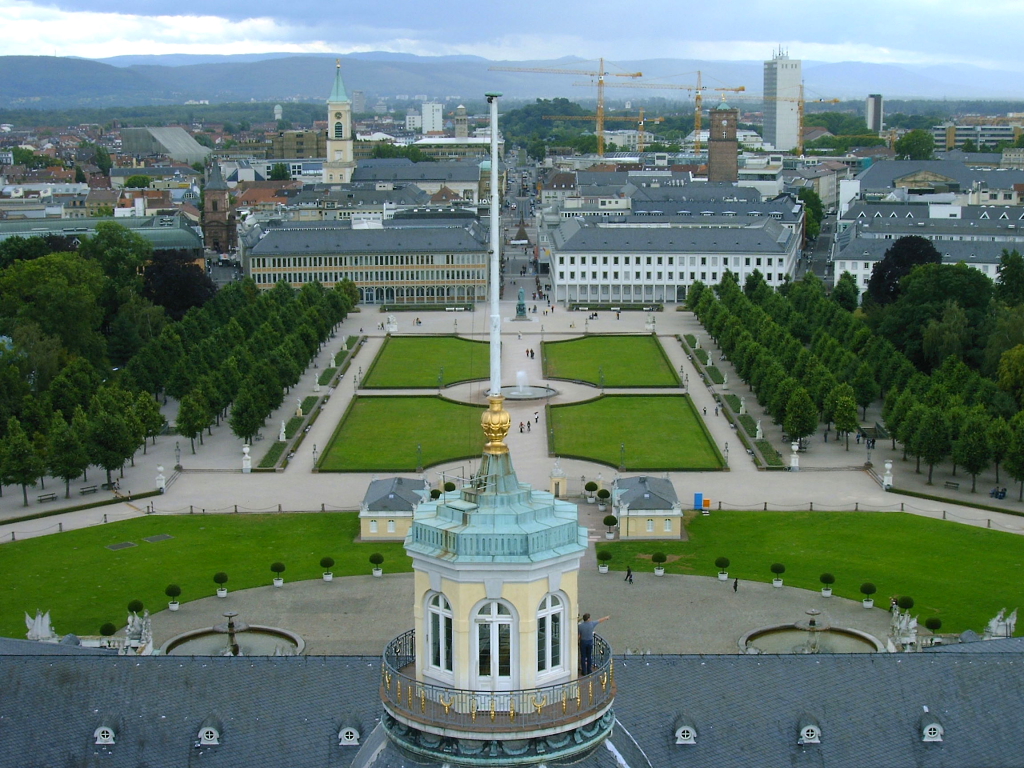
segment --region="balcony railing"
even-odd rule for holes
[[[427,726],[481,733],[555,729],[597,717],[611,704],[615,694],[614,667],[610,646],[600,637],[595,635],[593,673],[574,680],[540,688],[493,692],[458,689],[419,681],[401,672],[415,665],[415,630],[410,630],[392,640],[385,649],[382,666],[381,699],[393,715]]]

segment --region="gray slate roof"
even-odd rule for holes
[[[392,511],[411,512],[424,498],[421,492],[426,489],[427,483],[421,478],[392,477],[371,481],[363,500],[363,504],[371,511],[388,512]]]
[[[622,491],[617,496],[617,501],[622,504],[628,504],[631,510],[656,510],[669,509],[678,502],[678,497],[672,482],[666,479],[647,476],[620,477],[615,484],[617,490]]]
[[[955,264],[962,261],[970,265],[979,264],[998,264],[1003,250],[1013,248],[1015,244],[1003,242],[968,242],[941,240],[933,240],[932,244],[942,255],[942,263]],[[854,239],[835,256],[835,261],[844,260],[858,261],[863,260],[881,260],[886,252],[893,244],[893,240],[859,237]]]
[[[485,249],[486,234],[476,221],[468,223],[460,220],[457,226],[410,227],[390,227],[382,229],[352,229],[346,226],[328,226],[331,222],[318,222],[316,228],[309,226],[270,228],[251,250],[253,256],[277,256],[318,254],[403,253],[415,252],[420,253],[476,253]]]
[[[992,189],[1009,189],[1015,184],[1024,183],[1024,171],[969,168],[961,162],[950,160],[916,161],[901,160],[875,162],[856,177],[861,181],[861,190],[895,188],[895,180],[920,171],[932,172],[955,180],[962,190],[968,190],[976,183],[985,183]]]
[[[450,162],[429,162],[387,165],[368,165],[361,162],[352,175],[352,182],[381,181],[404,182],[416,183],[421,182],[479,182],[481,171],[478,163]]]
[[[789,238],[795,236],[778,222],[762,220],[746,227],[726,227],[708,228],[690,227],[648,228],[640,226],[601,226],[576,220],[563,221],[552,233],[557,252],[561,254],[588,253],[660,253],[683,254],[722,253],[733,254],[784,255]]]

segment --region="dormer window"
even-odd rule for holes
[[[694,727],[690,725],[684,725],[677,728],[675,734],[676,739],[675,743],[678,745],[696,745],[696,731]]]
[[[801,718],[798,726],[799,730],[798,744],[803,745],[820,743],[821,730],[816,720],[810,716],[806,715]]]
[[[358,746],[360,743],[360,733],[356,728],[350,727],[342,727],[338,734],[339,746]]]
[[[203,726],[199,732],[199,745],[201,746],[220,745],[220,734],[218,730],[211,726]]]
[[[932,722],[927,724],[923,727],[922,734],[922,741],[927,742],[942,742],[944,730],[941,725],[936,722]]]
[[[103,725],[97,728],[94,732],[95,745],[115,745],[115,732],[112,727]]]

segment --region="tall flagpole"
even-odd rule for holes
[[[498,396],[501,392],[501,323],[499,304],[500,272],[500,206],[498,142],[498,99],[501,93],[486,93],[486,97],[490,107],[490,147],[491,151],[490,202],[490,322],[490,396]]]

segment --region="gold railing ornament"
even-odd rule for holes
[[[448,715],[451,707],[454,701],[454,697],[453,697],[446,701],[443,697],[439,697],[438,701],[442,705],[444,709],[445,715]]]
[[[401,701],[402,693],[402,687],[401,678],[396,681],[396,697],[399,702]]]
[[[410,711],[412,711],[413,701],[413,688],[410,684],[407,688],[407,702],[408,702],[407,706]]]
[[[420,697],[421,713],[425,713],[425,690],[421,688],[420,693]]]
[[[496,711],[495,700],[492,696],[490,707],[490,719],[493,723],[496,718]]]
[[[391,673],[389,672],[385,672],[385,684],[386,688],[390,689],[391,685]]]
[[[471,698],[471,721],[475,723],[477,715],[477,701],[475,697]]]
[[[600,675],[600,680],[602,692],[606,690],[608,680],[608,676],[606,672]]]
[[[582,687],[578,685],[576,687],[576,697],[577,711],[581,710]]]
[[[588,688],[589,700],[588,705],[592,705],[594,698],[594,692],[593,679],[589,680]]]
[[[514,722],[516,714],[515,709],[515,701],[513,697],[510,697],[509,702],[509,716],[510,722]]]
[[[535,709],[537,714],[540,715],[544,707],[547,703],[547,697],[546,695],[542,697],[540,702],[538,703],[536,695],[531,697],[531,704]],[[564,704],[563,706],[563,712],[564,710]]]
[[[562,696],[562,713],[565,714],[567,710],[568,695],[568,691],[565,689],[563,689]]]

